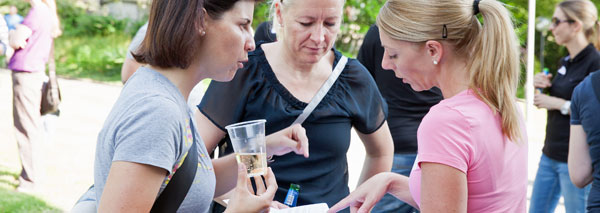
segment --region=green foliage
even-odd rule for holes
[[[123,33],[114,33],[106,35],[97,35],[80,37],[76,36],[61,36],[56,41],[56,47],[57,73],[62,76],[81,78],[90,78],[103,81],[120,81],[120,73],[121,67],[124,61],[130,40],[130,36]]]
[[[83,15],[75,17],[70,17],[63,19],[64,31],[65,36],[91,36],[100,35],[104,36],[117,33],[118,32],[124,32],[125,29],[128,23],[128,20],[118,20],[113,18],[109,16],[91,15]]]
[[[89,13],[83,8],[79,6],[72,0],[61,0],[57,2],[58,13],[61,19],[61,23],[65,36],[104,36],[112,34],[125,33],[133,35],[140,26],[143,25],[144,21],[134,22],[127,19],[120,20],[109,16],[102,16]]]
[[[58,12],[61,18],[61,23],[63,30],[63,35],[55,40],[56,51],[55,56],[58,75],[79,78],[89,78],[102,81],[120,81],[120,72],[130,40],[137,30],[144,22],[135,22],[128,20],[119,20],[109,16],[104,16],[92,14],[87,11],[73,0],[61,0],[57,2]]]
[[[569,54],[568,53],[565,47],[560,46],[554,42],[554,38],[551,32],[549,30],[546,35],[542,35],[542,33],[536,30],[536,38],[535,49],[536,61],[539,62],[540,55],[543,53],[544,63],[543,68],[538,63],[535,69],[536,72],[539,72],[545,67],[549,68],[550,72],[555,74],[558,69],[560,65],[559,59],[565,56]],[[554,12],[555,6],[563,0],[546,0],[542,1],[536,1],[536,17],[543,17],[551,19]],[[544,46],[542,53],[540,50],[540,39],[545,39]],[[592,1],[596,6],[597,9],[600,9],[600,1],[592,0]]]

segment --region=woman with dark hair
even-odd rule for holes
[[[139,49],[133,54],[136,61],[147,65],[138,69],[124,87],[98,136],[94,169],[94,186],[85,193],[73,210],[77,212],[95,210],[106,212],[143,212],[154,211],[162,197],[179,173],[186,168],[188,160],[192,161],[191,185],[177,192],[175,196],[184,194],[183,201],[175,206],[178,212],[208,212],[212,199],[232,189],[237,185],[227,211],[236,212],[246,211],[259,212],[269,207],[277,187],[272,171],[269,169],[265,177],[267,185],[256,180],[257,194],[245,184],[248,180],[243,164],[238,167],[233,156],[222,157],[212,162],[203,141],[196,130],[196,123],[186,101],[193,86],[206,77],[219,81],[229,81],[247,59],[247,53],[254,49],[251,26],[255,1],[246,0],[197,0],[183,1],[153,0],[146,36]],[[292,151],[302,154],[307,142],[303,129],[298,125],[267,136],[267,144],[287,144],[292,147],[279,149],[276,155]],[[185,156],[197,156],[197,167],[194,159]],[[176,198],[168,197],[168,203]],[[286,145],[276,145],[280,148]]]

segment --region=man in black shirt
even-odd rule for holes
[[[417,129],[423,118],[432,106],[440,102],[443,98],[440,90],[435,87],[427,91],[417,92],[412,89],[409,84],[403,83],[402,79],[396,78],[394,72],[390,70],[384,70],[381,65],[384,53],[379,36],[379,30],[376,25],[372,25],[366,35],[362,45],[359,51],[357,59],[367,68],[375,80],[381,93],[388,105],[388,124],[394,141],[395,151],[394,160],[392,171],[409,177],[417,152]],[[387,193],[373,209],[373,212],[416,212],[417,210],[388,194]]]

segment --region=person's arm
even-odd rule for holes
[[[418,208],[410,193],[408,183],[408,177],[398,174],[390,172],[384,172],[376,175],[366,181],[355,190],[328,210],[328,213],[333,213],[344,209],[350,206],[351,212],[370,212],[377,202],[388,192],[400,200],[416,208]]]
[[[467,212],[467,202],[468,198],[467,179],[466,174],[455,168],[443,164],[422,162],[420,165],[421,171],[421,197],[420,212]]]
[[[283,155],[290,152],[294,152],[300,155],[309,156],[308,149],[308,140],[304,128],[299,125],[292,125],[292,126],[271,134],[266,137],[267,155]],[[218,197],[231,190],[235,185],[236,179],[235,170],[237,162],[236,161],[234,155],[229,155],[212,160],[213,166],[217,180],[215,191],[215,197]],[[195,118],[198,125],[197,130],[205,143],[208,152],[212,152],[216,147],[221,139],[225,136],[225,132],[220,129],[203,114],[198,110],[195,111]]]
[[[582,127],[582,125],[571,125],[570,130],[569,148],[568,159],[568,165],[569,175],[571,180],[576,187],[582,188],[592,182],[593,178],[592,173],[593,171],[591,159],[589,152],[589,147],[586,140],[587,136]]]
[[[357,133],[364,145],[366,151],[366,155],[362,170],[361,175],[359,179],[359,185],[371,177],[378,173],[390,171],[392,166],[393,161],[394,147],[392,138],[386,121],[379,129],[374,132],[370,134],[364,134],[357,131]]]
[[[57,7],[55,0],[46,0],[48,6],[52,11],[52,18],[53,24],[52,31],[51,33],[53,38],[56,38],[63,34],[62,33],[60,19],[58,14]]]
[[[561,98],[556,97],[547,95],[545,94],[535,94],[534,99],[534,105],[538,107],[539,108],[544,108],[550,110],[559,110],[562,108],[561,107],[568,101]],[[568,112],[570,115],[570,110]]]
[[[135,72],[142,64],[138,63],[134,58],[131,52],[135,52],[140,46],[146,34],[147,28],[147,26],[148,22],[140,27],[133,38],[132,39],[127,52],[124,63],[123,63],[121,71],[121,80],[124,85],[126,82]]]
[[[135,72],[142,64],[138,63],[135,59],[131,58],[126,58],[122,66],[121,75],[121,79],[123,84],[127,83],[126,82]]]
[[[121,161],[117,161],[112,163],[108,176],[105,187],[100,200],[98,208],[98,212],[149,212],[153,204],[160,189],[162,182],[167,175],[167,171],[161,168],[143,164]]]
[[[18,25],[17,25],[15,30],[10,31],[9,36],[9,44],[13,49],[17,50],[25,47],[27,43],[27,39],[32,35],[32,30],[28,27],[26,25],[20,24]]]
[[[217,147],[219,142],[225,137],[226,133],[219,128],[202,113],[197,109],[195,111],[195,118],[199,128],[197,128],[198,132],[202,138],[208,151],[211,152]]]

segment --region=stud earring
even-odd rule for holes
[[[205,31],[201,31],[201,36],[203,36],[207,33]]]
[[[437,60],[433,60],[433,64],[436,65],[438,64],[438,61]]]

